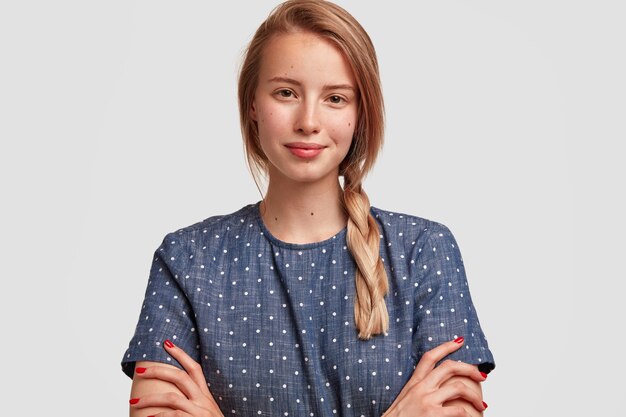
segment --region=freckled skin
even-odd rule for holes
[[[250,113],[253,120],[257,121],[260,145],[268,159],[268,169],[271,181],[276,186],[290,181],[336,183],[340,164],[347,154],[353,137],[358,105],[357,87],[351,68],[342,53],[328,41],[314,34],[301,32],[276,36],[270,40],[264,49],[259,74],[259,81]],[[285,145],[294,142],[314,143],[324,147],[323,151],[313,158],[303,159],[294,155]],[[340,85],[350,86],[351,88],[328,88]],[[284,79],[295,80],[295,84]]]

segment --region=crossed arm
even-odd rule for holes
[[[428,352],[422,357],[412,376],[389,409],[382,415],[386,417],[419,416],[438,417],[480,417],[487,406],[482,400],[481,382],[485,380],[486,374],[479,372],[476,366],[448,360],[435,368],[436,363],[462,346],[464,340],[457,339],[443,344]],[[166,343],[164,348],[185,368],[185,372],[172,365],[148,361],[137,361],[131,391],[130,417],[217,417],[223,415],[209,391],[200,365],[192,359],[181,349]]]

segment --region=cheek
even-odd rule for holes
[[[341,146],[349,146],[355,131],[356,119],[355,115],[350,114],[335,121],[330,128],[331,133],[337,144]]]
[[[263,103],[258,109],[258,121],[260,133],[265,132],[269,134],[275,134],[285,129],[289,122],[289,116],[285,110],[279,106],[272,105],[271,103]]]

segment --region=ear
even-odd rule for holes
[[[257,114],[255,101],[254,99],[250,107],[249,114],[250,118],[254,121],[257,122],[258,120],[258,116]]]

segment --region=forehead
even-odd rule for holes
[[[310,32],[296,32],[273,36],[264,47],[259,75],[261,83],[275,77],[286,77],[295,79],[301,82],[329,84],[349,84],[356,86],[351,68],[347,60],[340,50],[328,40]]]

